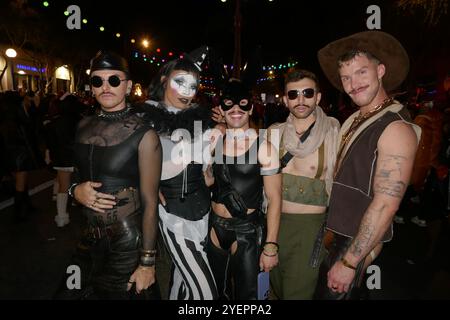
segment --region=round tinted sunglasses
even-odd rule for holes
[[[289,90],[287,93],[288,98],[291,100],[297,99],[297,98],[299,95],[300,94],[304,96],[305,98],[309,98],[308,99],[313,97],[315,93],[315,90],[312,88],[305,88],[307,89],[299,90]]]
[[[102,86],[104,81],[108,81],[109,85],[112,87],[118,87],[121,83],[122,81],[126,81],[129,79],[121,79],[116,75],[112,75],[106,80],[102,78],[99,76],[95,76],[91,77],[90,82],[93,87],[98,88]]]
[[[242,99],[238,102],[233,101],[235,100],[229,99],[225,99],[221,101],[221,106],[223,111],[227,111],[233,108],[235,106],[233,105],[238,105],[240,109],[244,111],[248,111],[251,109],[252,105],[249,101],[248,99]]]

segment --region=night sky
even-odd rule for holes
[[[449,70],[448,56],[449,52],[449,35],[450,25],[449,12],[444,16],[436,26],[430,27],[423,22],[424,12],[420,9],[412,14],[408,14],[395,7],[395,1],[333,1],[241,0],[242,24],[242,61],[252,63],[258,61],[264,65],[299,61],[300,66],[311,69],[319,73],[319,67],[316,56],[318,50],[332,40],[360,31],[366,30],[366,20],[369,16],[365,9],[370,5],[375,4],[381,7],[381,29],[397,37],[404,45],[411,57],[413,73],[419,75]],[[103,1],[49,0],[49,7],[44,8],[41,1],[25,1],[25,6],[37,11],[39,23],[48,26],[46,33],[60,46],[59,55],[64,56],[76,53],[77,58],[87,60],[100,49],[112,49],[132,59],[132,52],[136,49],[143,50],[138,41],[146,36],[151,42],[150,50],[158,47],[165,52],[172,51],[176,53],[188,52],[203,44],[213,47],[215,57],[222,60],[226,65],[232,63],[234,43],[234,30],[233,23],[235,0],[228,0],[225,4],[218,0],[193,0],[175,1],[171,0],[151,1]],[[62,14],[69,4],[80,5],[82,18],[88,18],[88,25],[82,25],[82,30],[68,30],[65,25],[67,17]],[[136,77],[146,81],[158,68],[132,60],[131,65]],[[11,1],[2,1],[0,20],[9,14],[6,3]],[[105,32],[98,31],[98,25],[104,25]],[[0,34],[0,40],[8,42],[4,34]],[[136,38],[136,45],[130,43],[130,38]],[[121,33],[121,39],[115,37],[116,31]],[[33,27],[32,20],[27,20],[27,25]]]

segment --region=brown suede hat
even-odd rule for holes
[[[407,52],[396,38],[389,34],[381,31],[364,31],[335,41],[330,43],[318,51],[318,58],[323,71],[331,83],[342,92],[343,90],[342,84],[338,72],[338,59],[343,55],[352,50],[359,50],[369,52],[377,58],[386,66],[386,72],[383,78],[383,86],[388,92],[398,87],[403,82],[407,75],[409,70],[409,58]]]

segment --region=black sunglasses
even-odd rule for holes
[[[121,83],[123,81],[129,80],[127,79],[121,79],[116,75],[111,75],[107,80],[110,86],[113,87],[118,87]],[[105,80],[99,76],[93,76],[92,78],[91,76],[90,82],[93,87],[98,88],[102,86]]]
[[[227,98],[226,98],[221,101],[221,106],[223,111],[227,111],[233,108],[235,106],[233,105],[238,105],[241,110],[245,111],[249,111],[252,107],[252,105],[248,99],[242,99],[238,102],[235,102],[234,100]]]
[[[312,88],[305,88],[307,89],[299,90],[289,90],[287,93],[287,95],[290,100],[294,100],[295,99],[301,94],[306,98],[308,98],[308,99],[313,97],[315,93],[315,90]]]

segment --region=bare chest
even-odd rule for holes
[[[326,165],[326,161],[322,161],[320,165],[319,160],[319,152],[317,149],[316,151],[307,156],[303,158],[296,157],[294,156],[283,170],[284,173],[289,173],[289,174],[314,178],[319,171],[320,174],[320,178],[323,179],[326,173],[327,168]]]

